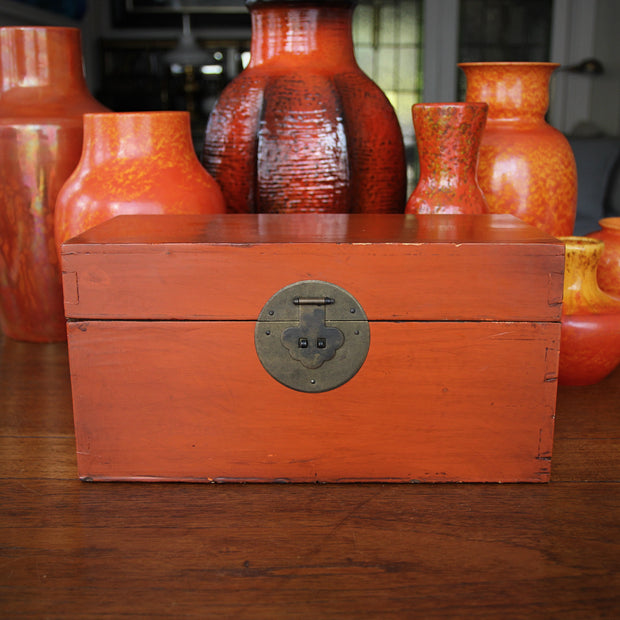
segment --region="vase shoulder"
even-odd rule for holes
[[[73,124],[82,125],[82,116],[87,113],[105,112],[110,111],[93,97],[86,97],[77,101],[70,100],[54,102],[46,102],[42,104],[22,103],[12,103],[8,105],[0,102],[0,124],[29,125],[58,124]]]
[[[190,132],[189,113],[168,111],[164,112],[95,113],[84,115],[84,143],[79,163],[59,193],[55,217],[56,241],[57,247],[69,238],[116,215],[127,214],[186,214],[221,213],[225,211],[225,202],[217,183],[200,164],[194,151]]]
[[[577,171],[575,159],[569,143],[561,133],[545,123],[527,127],[521,126],[517,123],[488,122],[482,137],[478,170],[478,180],[492,212],[512,214],[554,236],[572,235],[577,207]]]

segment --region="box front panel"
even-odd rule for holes
[[[279,384],[262,368],[254,348],[254,323],[249,321],[184,322],[180,321],[85,321],[68,323],[79,473],[82,478],[159,480],[254,481],[546,481],[549,477],[556,389],[559,324],[516,322],[371,322],[371,347],[362,369],[340,388],[317,394],[298,392]]]

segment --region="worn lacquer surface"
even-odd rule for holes
[[[305,3],[253,2],[250,7],[252,18],[251,63],[222,93],[210,117],[206,132],[203,163],[222,187],[229,212],[403,212],[405,204],[405,161],[403,140],[394,110],[382,91],[360,70],[355,60],[351,35],[352,3],[346,0],[333,3]]]
[[[105,110],[87,91],[83,73],[79,30],[71,28],[7,27],[0,29],[0,192],[0,324],[4,333],[14,339],[41,342],[59,341],[66,339],[59,265],[54,245],[54,210],[58,192],[77,164],[82,146],[82,116],[84,112]]]
[[[502,320],[559,321],[561,310],[564,245],[510,215],[419,215],[231,214],[207,216],[121,216],[63,245],[66,315],[72,318],[87,318],[255,320],[268,299],[282,287],[306,279],[324,280],[347,289],[361,304],[371,320]]]
[[[420,165],[420,180],[408,200],[406,208],[406,213],[432,213],[479,214],[488,212],[489,208],[478,184],[477,177],[478,153],[485,124],[488,105],[484,103],[444,103],[440,104],[417,104],[413,106],[412,113]]]
[[[120,216],[62,246],[80,476],[96,479],[127,479],[344,481],[365,480],[398,481],[546,481],[549,475],[560,327],[563,244],[508,215],[408,215],[239,214],[214,216]],[[256,320],[270,298],[283,287],[302,280],[322,280],[341,286],[358,301],[369,320],[370,349],[358,373],[340,387],[320,393],[299,392],[279,384],[262,366],[255,349]],[[336,363],[346,354],[346,337],[340,354],[324,364]]]
[[[488,202],[490,211],[497,213],[510,213],[554,236],[572,235],[576,213],[577,189],[577,174],[575,160],[569,144],[563,134],[545,122],[544,115],[548,109],[550,76],[558,64],[548,63],[461,63],[460,67],[464,70],[467,80],[466,100],[472,102],[487,102],[489,106],[487,121],[481,144],[478,172],[480,186]]]
[[[566,259],[559,380],[562,384],[573,385],[586,385],[598,382],[612,372],[620,362],[620,298],[612,297],[600,289],[597,280],[597,266],[603,252],[603,243],[599,240],[580,237],[563,238],[566,244]]]
[[[365,364],[349,382],[334,390],[318,394],[300,393],[284,386],[267,374],[254,351],[254,323],[249,321],[185,322],[83,321],[68,324],[79,476],[96,479],[172,479],[212,481],[348,481],[371,480],[398,481],[546,481],[550,472],[559,329],[559,323],[376,322],[371,324],[371,347]]]

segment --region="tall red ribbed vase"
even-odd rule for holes
[[[575,222],[577,194],[577,176],[575,160],[570,146],[564,135],[545,121],[549,98],[549,83],[552,72],[560,65],[552,63],[538,63],[528,62],[502,63],[483,62],[459,64],[467,78],[466,102],[487,102],[489,107],[486,125],[482,138],[479,157],[478,180],[491,212],[512,214],[554,236],[567,236],[572,234]]]
[[[355,60],[351,28],[355,1],[349,0],[247,0],[252,20],[251,63],[222,93],[210,117],[206,132],[203,163],[222,188],[230,212],[402,212],[405,206],[406,172],[403,139],[394,110],[382,91],[361,71]]]
[[[71,28],[8,27],[0,29],[0,322],[4,335],[19,340],[38,342],[63,341],[66,335],[59,267],[54,242],[54,210],[57,193],[79,161],[82,145],[82,115],[86,112],[106,111],[88,92],[83,73],[79,30]]]

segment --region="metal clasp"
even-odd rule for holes
[[[293,389],[308,392],[321,392],[336,388],[350,380],[361,368],[368,352],[370,340],[369,325],[362,307],[352,295],[342,288],[327,282],[314,280],[296,282],[283,288],[271,297],[259,315],[255,331],[255,347],[261,363],[270,375],[281,383]]]

